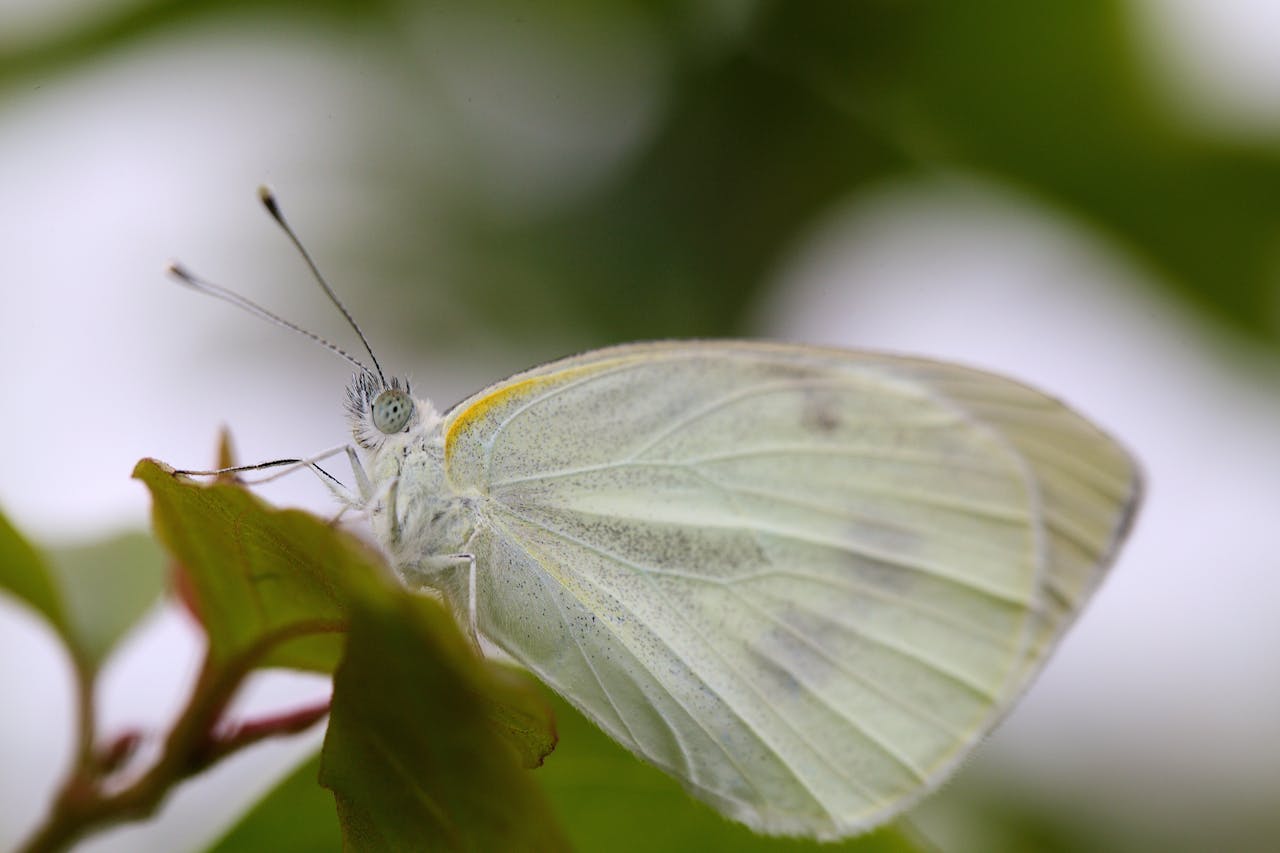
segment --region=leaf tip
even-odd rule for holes
[[[176,470],[162,461],[147,457],[142,459],[137,462],[131,474],[132,478],[148,483],[161,476],[173,476]]]
[[[215,469],[227,469],[235,467],[237,463],[234,443],[230,428],[223,424],[219,430],[217,444]],[[232,474],[219,476],[219,481],[235,481],[236,477]]]

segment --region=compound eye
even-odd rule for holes
[[[405,392],[395,389],[389,389],[380,393],[374,401],[371,408],[372,420],[375,427],[381,432],[389,435],[402,431],[408,423],[414,411],[414,402]]]

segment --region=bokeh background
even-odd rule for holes
[[[1116,569],[1040,679],[979,755],[914,817],[943,850],[1273,850],[1280,844],[1280,149],[1280,6],[1265,0],[1042,0],[622,3],[412,0],[2,0],[0,17],[0,506],[29,536],[61,553],[146,527],[146,494],[128,472],[143,455],[191,468],[210,463],[218,427],[231,426],[245,461],[304,454],[344,441],[344,364],[303,341],[172,284],[161,272],[170,257],[346,345],[355,343],[253,196],[267,182],[389,366],[442,405],[537,361],[617,341],[674,336],[754,336],[933,355],[1007,373],[1054,391],[1119,435],[1146,465],[1150,498]],[[37,819],[69,754],[70,676],[49,632],[18,606],[0,599],[0,850],[12,846]],[[157,822],[82,843],[81,850],[201,850],[262,790],[314,747],[315,735],[241,756],[172,799]],[[113,657],[102,686],[103,728],[160,727],[189,687],[199,643],[181,613],[159,604]],[[280,676],[257,681],[244,706],[271,707],[325,691],[315,680]],[[304,474],[262,488],[274,500],[332,512],[327,492]]]

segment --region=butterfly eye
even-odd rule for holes
[[[403,391],[396,389],[388,389],[379,394],[372,404],[372,418],[374,426],[381,432],[389,435],[403,430],[413,413],[414,405],[410,397]]]

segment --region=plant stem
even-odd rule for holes
[[[218,664],[207,651],[189,701],[168,735],[160,759],[129,787],[112,794],[102,793],[103,780],[92,749],[92,700],[82,700],[77,760],[46,819],[19,850],[23,853],[57,853],[92,831],[152,815],[175,786],[231,754],[271,735],[297,733],[325,716],[327,703],[245,724],[223,737],[217,737],[214,729],[243,680],[268,651],[282,641],[301,635],[345,631],[345,624],[329,622],[299,623],[265,636],[231,660]],[[91,698],[91,685],[81,685]]]

